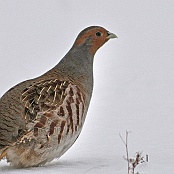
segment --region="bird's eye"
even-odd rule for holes
[[[97,32],[96,35],[97,37],[98,35],[98,37],[102,35],[101,32]]]

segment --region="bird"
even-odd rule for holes
[[[65,55],[59,62],[59,63],[45,73],[35,78],[24,81],[16,85],[7,91],[0,99],[0,159],[6,159],[8,163],[13,166],[19,168],[33,167],[42,166],[56,158],[60,158],[74,143],[82,130],[89,106],[93,89],[93,65],[95,52],[109,40],[113,38],[118,38],[115,34],[110,32],[101,26],[90,26],[81,31],[78,35],[69,51]]]

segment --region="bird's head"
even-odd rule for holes
[[[86,45],[89,49],[92,55],[94,55],[98,49],[110,39],[115,38],[117,38],[118,37],[114,34],[108,31],[104,28],[99,26],[93,26],[89,27],[81,31],[78,36],[74,44],[74,46],[79,46]]]

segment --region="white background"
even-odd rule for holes
[[[174,63],[174,0],[134,0],[130,1],[126,0],[112,0],[108,1],[100,0],[74,0],[70,1],[66,0],[0,0],[0,97],[12,86],[24,80],[36,77],[53,67],[66,53],[70,48],[79,32],[86,27],[93,25],[99,25],[118,35],[118,39],[112,40],[105,44],[97,53],[95,57],[94,70],[94,76],[95,80],[94,91],[87,117],[83,130],[78,140],[68,152],[58,160],[39,168],[15,169],[9,166],[4,160],[0,162],[0,173],[8,174],[29,173],[37,174],[40,173],[60,173],[71,174],[75,173],[90,174],[96,173],[111,174],[126,174],[127,170],[127,164],[123,157],[125,154],[125,148],[119,136],[119,132],[124,138],[126,130],[131,131],[129,135],[129,146],[130,156],[133,157],[137,151],[143,151],[144,155],[148,154],[149,158],[149,162],[141,165],[136,169],[141,174],[161,174],[174,172]]]

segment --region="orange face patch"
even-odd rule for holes
[[[95,27],[97,28],[93,28],[86,31],[82,31],[82,33],[80,33],[80,38],[79,36],[75,42],[75,45],[79,45],[83,44],[90,45],[91,48],[90,49],[91,53],[94,55],[99,48],[106,42],[110,39],[106,38],[108,37],[108,31],[103,28]]]

